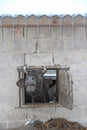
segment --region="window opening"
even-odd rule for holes
[[[50,104],[51,103],[59,103],[66,107],[71,109],[72,107],[73,102],[72,85],[72,80],[71,80],[68,72],[69,68],[65,68],[51,67],[46,67],[45,69],[42,67],[27,67],[26,70],[26,72],[22,66],[22,69],[20,68],[17,69],[19,74],[19,79],[16,84],[19,86],[19,104],[20,108],[23,104],[31,104],[46,103]]]
[[[32,69],[34,70],[29,70],[27,74],[25,76],[25,103],[52,103],[56,102],[56,70],[47,70],[45,74],[39,69],[40,70]]]

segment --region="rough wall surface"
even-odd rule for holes
[[[74,17],[67,15],[63,17],[55,16],[50,18],[46,16],[38,17],[31,15],[33,16],[27,17],[19,16],[14,18],[9,16],[1,18],[0,21],[0,77],[0,127],[3,128],[9,128],[16,127],[21,125],[28,120],[34,118],[39,119],[43,121],[50,119],[48,118],[57,117],[63,117],[68,119],[69,120],[77,121],[87,126],[87,90],[87,36],[86,38],[87,32],[87,18],[80,15]],[[70,71],[72,75],[73,79],[73,96],[74,100],[73,109],[71,110],[66,109],[68,108],[60,107],[52,107],[46,106],[48,107],[32,108],[18,108],[19,104],[19,94],[18,89],[16,85],[16,81],[18,80],[17,66],[25,65],[24,64],[24,62],[29,65],[56,65],[60,64],[61,65],[70,65]],[[24,58],[24,53],[25,55],[25,61]]]

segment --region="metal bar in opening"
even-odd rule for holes
[[[19,107],[21,107],[21,88],[19,86]],[[19,80],[20,78],[20,71],[19,73]]]
[[[25,95],[26,97],[25,91],[26,87],[25,89],[25,84],[24,82],[23,94],[22,92],[23,96],[23,104],[25,104]],[[24,81],[25,82],[26,75],[27,74],[23,73],[24,77],[23,75]]]
[[[56,102],[59,102],[59,70],[60,69],[56,70]]]
[[[43,79],[43,83],[42,81],[43,89],[43,103],[47,103],[46,102],[45,90],[44,77]]]

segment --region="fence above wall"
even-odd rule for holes
[[[23,51],[23,53],[27,52],[31,53],[46,52],[55,52],[61,49],[71,49],[86,48],[87,46],[86,42],[87,26],[87,16],[77,15],[63,15],[45,16],[47,15],[37,16],[33,15],[27,16],[17,15],[19,16],[1,16],[0,19],[0,43],[1,49],[3,49],[7,51],[9,50],[14,51],[14,47],[16,51]]]
[[[78,15],[75,16],[71,15],[66,15],[62,16],[64,15],[59,16],[61,15],[49,16],[44,15],[40,16],[36,16],[34,15],[26,16],[19,15],[17,16],[12,17],[14,16],[1,16],[0,19],[2,22],[2,26],[5,27],[13,27],[13,23],[15,26],[25,26],[27,25],[29,27],[36,27],[38,23],[40,25],[38,26],[44,27],[48,27],[50,23],[51,26],[60,26],[60,22],[61,24],[62,22],[63,26],[72,26],[73,20],[74,20],[76,25],[81,26],[83,26],[84,22],[84,19],[87,21],[87,17],[86,16]],[[87,22],[86,22],[85,23],[87,26]]]

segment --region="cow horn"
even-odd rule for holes
[[[47,70],[45,66],[41,67],[43,68],[42,72],[45,73],[47,72]]]
[[[26,67],[27,69],[27,65],[24,65],[23,70],[25,71],[23,72],[27,74]]]

